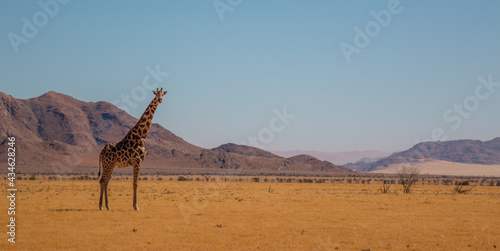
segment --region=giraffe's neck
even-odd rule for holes
[[[127,138],[136,140],[141,139],[145,140],[147,138],[151,125],[154,114],[159,103],[156,99],[156,98],[151,101],[151,102],[137,123],[128,133],[126,137]]]

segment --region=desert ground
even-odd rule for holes
[[[97,180],[17,180],[16,231],[16,244],[9,243],[5,233],[0,245],[1,250],[89,249],[120,250],[142,249],[163,250],[494,250],[500,249],[500,186],[476,186],[467,194],[452,194],[453,186],[433,185],[416,185],[412,194],[402,194],[400,185],[393,185],[387,194],[380,193],[378,184],[286,183],[254,182],[180,181],[176,179],[144,180],[139,181],[138,199],[140,211],[136,212],[132,207],[132,180],[111,180],[109,187],[110,211],[98,211],[99,186]],[[8,209],[8,201],[4,195],[0,205],[3,209]],[[3,210],[3,225],[8,224],[7,210]],[[3,181],[1,190],[6,191],[8,185]]]

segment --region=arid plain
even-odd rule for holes
[[[412,194],[403,194],[399,185],[392,185],[388,194],[382,194],[378,189],[380,185],[364,184],[298,183],[183,181],[157,180],[140,180],[139,185],[139,213],[132,209],[132,182],[128,180],[111,180],[110,185],[110,211],[98,211],[99,186],[97,180],[22,180],[15,183],[18,189],[16,215],[16,244],[8,243],[6,233],[0,246],[1,250],[87,249],[126,250],[137,249],[176,250],[369,250],[500,250],[500,186],[477,186],[468,194],[452,194],[453,186],[417,185]],[[7,200],[3,199],[0,204],[2,208],[8,209]],[[3,222],[7,222],[6,210]],[[8,188],[2,183],[4,191]]]

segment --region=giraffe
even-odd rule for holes
[[[146,155],[146,150],[144,144],[148,134],[154,114],[158,105],[162,102],[162,98],[168,91],[163,92],[163,88],[157,90],[152,92],[155,96],[135,126],[131,128],[125,137],[120,141],[113,143],[106,144],[99,156],[99,173],[100,193],[99,206],[100,210],[103,210],[102,204],[103,198],[103,192],[105,199],[105,206],[109,211],[107,189],[108,184],[115,166],[120,168],[129,166],[133,166],[133,206],[134,210],[139,211],[137,203],[137,185],[141,167]],[[101,166],[103,171],[101,177]]]

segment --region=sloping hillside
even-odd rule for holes
[[[63,94],[53,92],[49,92],[39,97],[25,100],[18,99],[0,92],[0,141],[0,161],[6,164],[7,136],[16,136],[17,162],[20,165],[40,166],[47,165],[52,166],[53,172],[62,172],[75,169],[67,167],[87,165],[97,166],[99,152],[106,143],[114,142],[122,139],[131,127],[135,125],[138,120],[108,102],[84,102]],[[204,149],[189,143],[158,124],[153,124],[146,142],[147,156],[144,166],[179,167],[221,169],[241,169],[269,171],[277,170],[350,172],[350,170],[326,162],[297,159],[287,159],[257,148],[232,144],[226,144],[213,149]],[[168,99],[162,105],[168,105]],[[160,106],[157,113],[162,111]]]
[[[393,164],[418,163],[434,160],[440,160],[450,162],[469,164],[494,165],[500,164],[500,137],[488,141],[472,140],[457,140],[449,141],[427,142],[420,143],[405,151],[395,153],[386,158],[371,163],[361,162],[354,164],[350,164],[345,166],[361,171],[374,171],[386,168]]]
[[[352,162],[365,161],[370,162],[378,160],[386,157],[390,155],[390,153],[379,151],[374,150],[362,151],[334,152],[314,151],[291,150],[293,151],[273,151],[274,154],[284,157],[291,157],[302,154],[305,154],[313,156],[321,160],[327,161],[335,164],[342,165]]]

